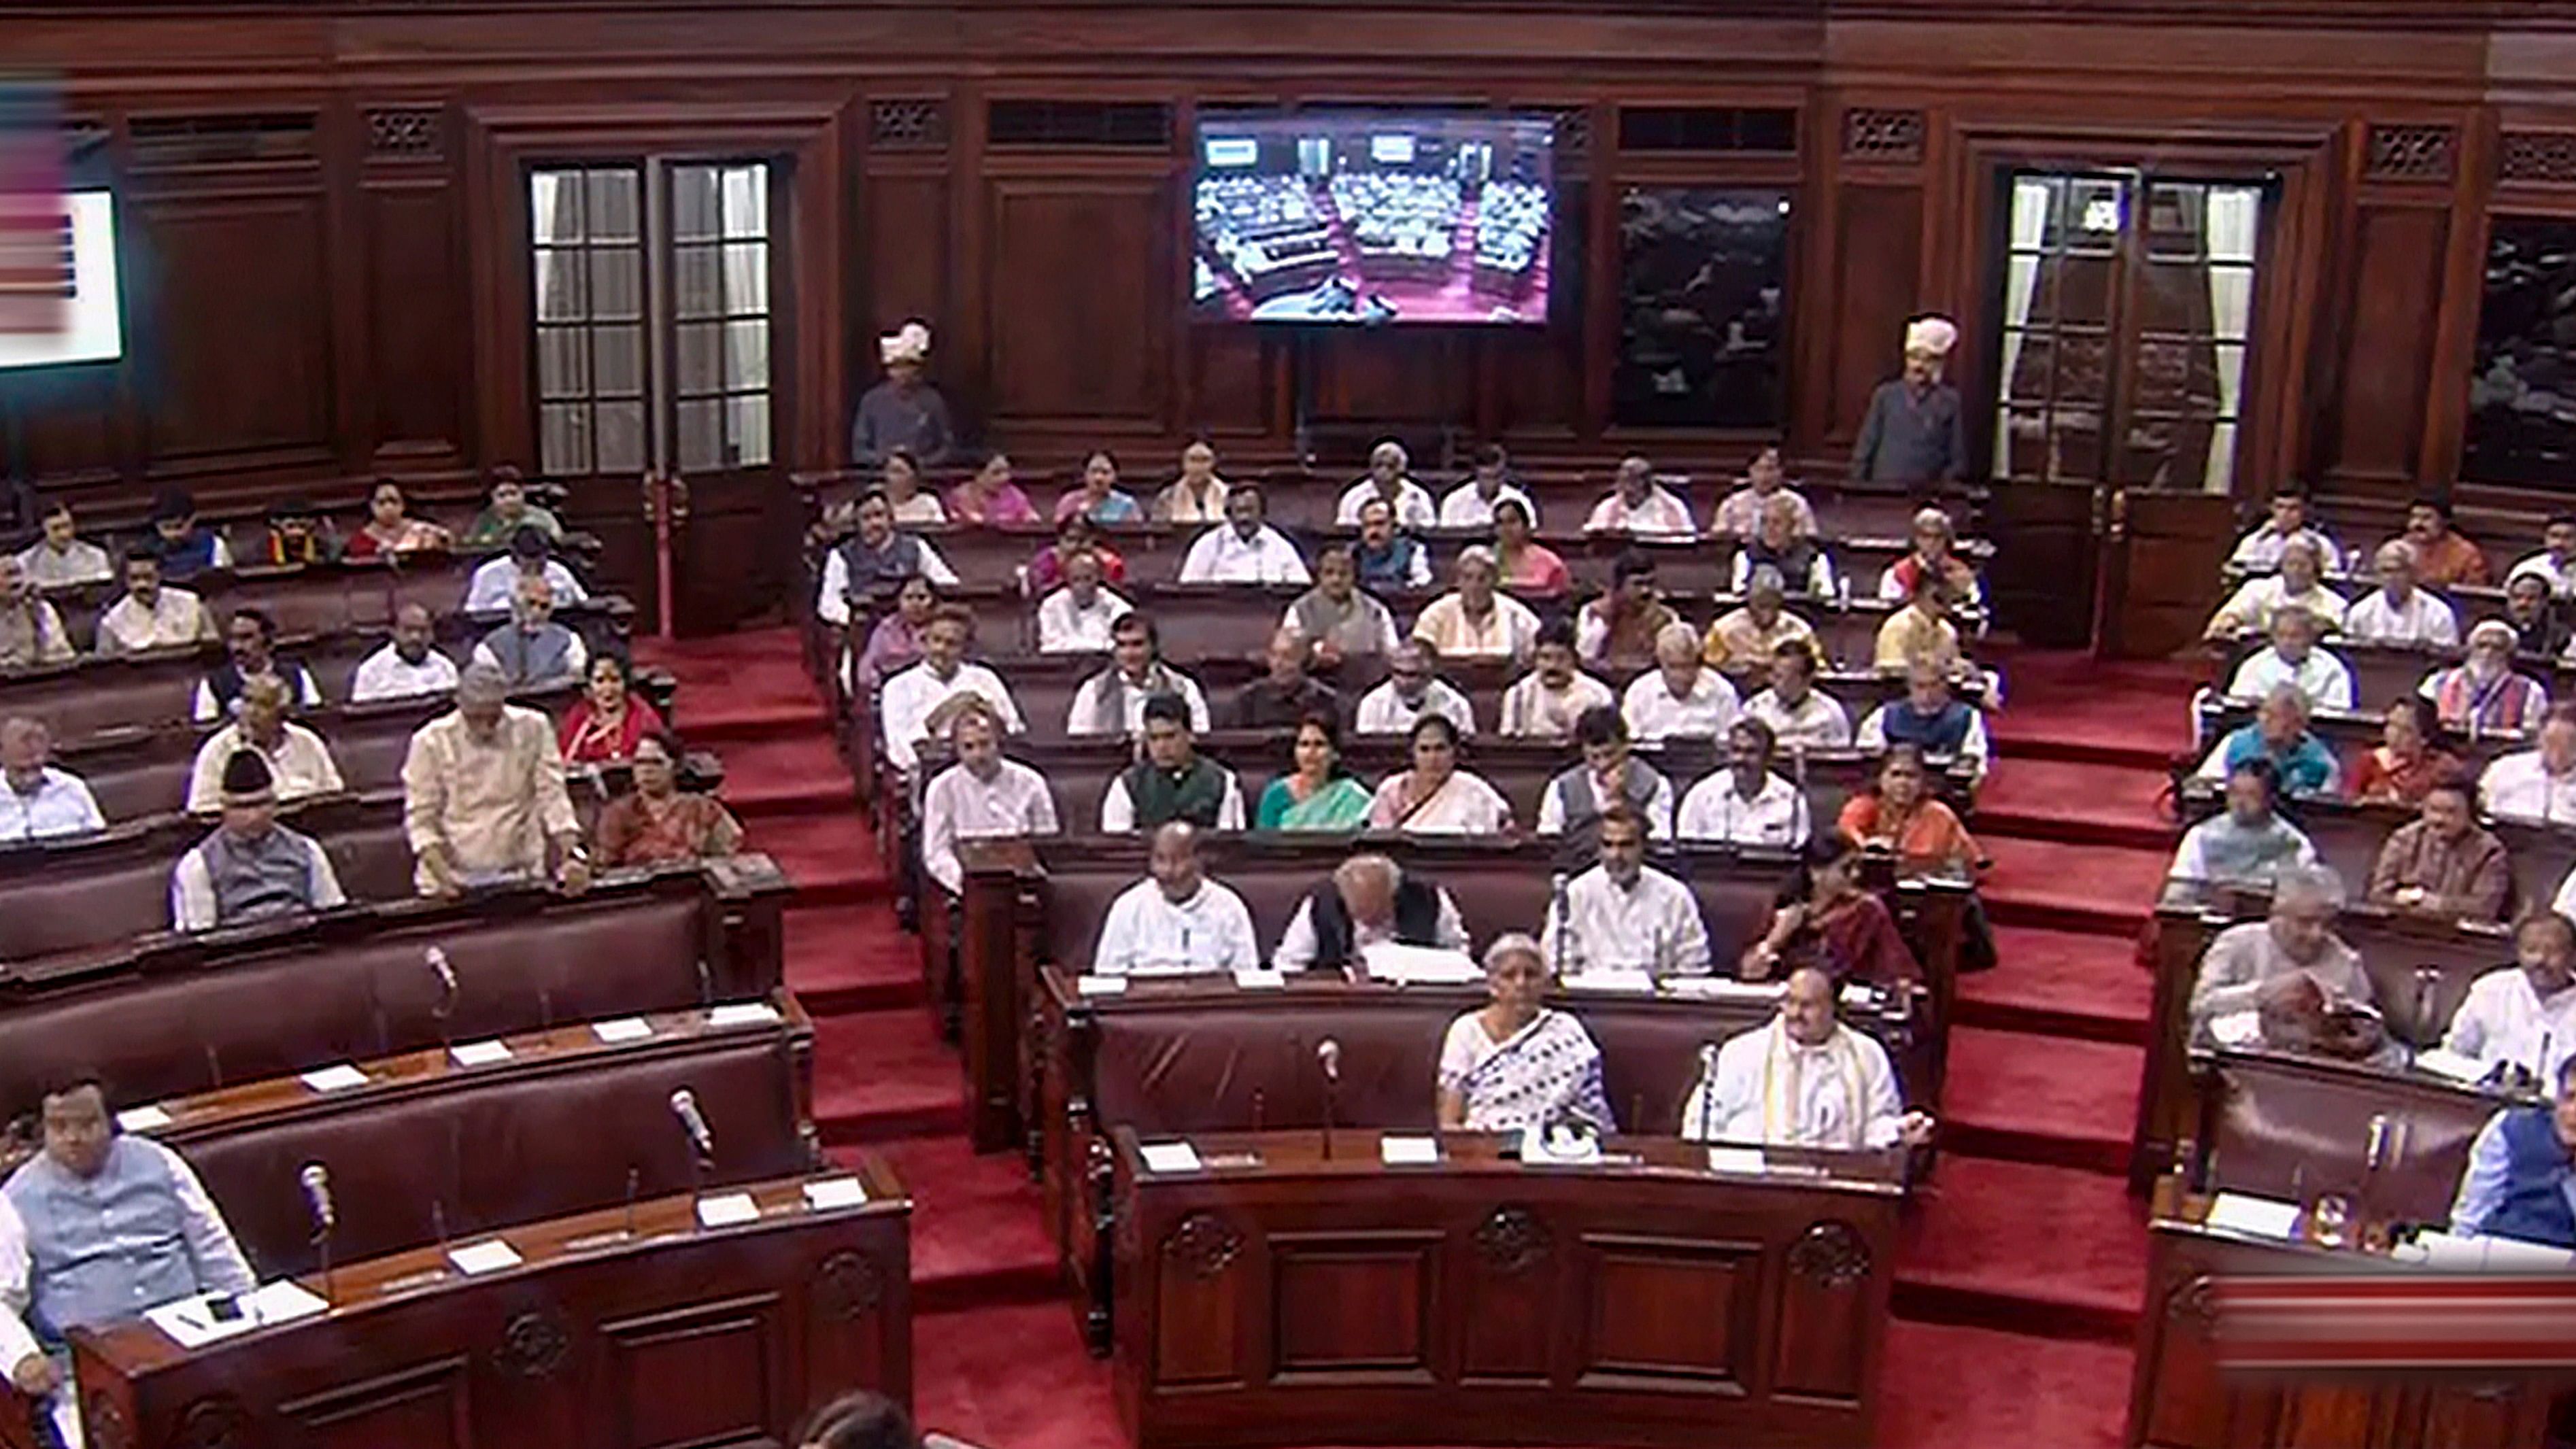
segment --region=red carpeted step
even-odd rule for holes
[[[815,1020],[814,1116],[825,1145],[840,1146],[963,1132],[966,1122],[964,1085],[958,1059],[937,1037],[925,1013],[915,1009],[834,1015]]]
[[[794,734],[726,743],[719,754],[726,771],[720,799],[739,816],[747,820],[809,811],[833,813],[858,809],[854,788],[830,737],[817,729]]]
[[[2129,1343],[2146,1289],[2147,1236],[2143,1203],[2128,1194],[2124,1180],[2088,1172],[1947,1153],[1908,1213],[1899,1249],[1894,1307],[1906,1318]]]
[[[1980,834],[1977,839],[1994,863],[1979,889],[1993,922],[2110,935],[2134,935],[2144,924],[2171,862],[2171,850],[2068,844]]]
[[[2152,995],[2152,978],[2136,964],[2132,938],[2004,925],[1995,930],[1999,964],[1995,970],[1960,977],[1955,1020],[1966,1025],[2140,1045],[2145,1042]]]
[[[902,930],[881,902],[850,905],[796,906],[785,914],[785,983],[814,1018],[921,1006],[924,994],[918,939]]]
[[[1066,1303],[1053,1246],[1044,1230],[1039,1189],[1028,1177],[1025,1159],[1017,1154],[976,1155],[964,1137],[940,1136],[831,1151],[832,1160],[847,1167],[863,1154],[888,1160],[914,1201],[911,1239],[913,1307],[917,1315],[1019,1303]]]
[[[2009,757],[2000,759],[1976,792],[1973,828],[1979,838],[2014,837],[2170,851],[2179,837],[2179,829],[2165,817],[2159,803],[2169,779],[2160,771],[2091,763]]]
[[[864,817],[853,806],[844,812],[826,815],[804,814],[757,821],[746,826],[748,847],[770,854],[796,885],[798,904],[822,904],[884,899],[892,886]]]
[[[1950,1152],[2122,1174],[2127,1168],[2144,1056],[2142,1048],[1958,1025],[1950,1032],[1941,1142]]]
[[[1888,1326],[1880,1385],[1878,1449],[2115,1449],[2124,1442],[2133,1360],[2130,1350],[2105,1344],[1899,1320]]]
[[[916,1314],[913,1326],[914,1404],[921,1426],[991,1449],[1130,1449],[1114,1408],[1110,1363],[1091,1358],[1083,1347],[1071,1308],[1061,1303],[979,1309],[968,1313]]]

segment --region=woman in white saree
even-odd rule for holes
[[[1368,828],[1416,834],[1494,835],[1509,831],[1512,823],[1511,806],[1482,776],[1455,768],[1458,737],[1455,726],[1443,715],[1424,714],[1411,730],[1412,769],[1389,775],[1376,790],[1368,811]]]
[[[1616,1128],[1603,1085],[1601,1052],[1581,1023],[1569,1013],[1542,1004],[1551,974],[1537,942],[1524,933],[1506,933],[1489,945],[1484,958],[1490,1004],[1454,1020],[1445,1037],[1438,1070],[1437,1121],[1443,1129],[1509,1132],[1568,1117],[1579,1118],[1606,1132]]]

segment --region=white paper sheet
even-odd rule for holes
[[[319,1069],[302,1074],[300,1079],[309,1090],[319,1093],[327,1093],[366,1086],[369,1080],[365,1073],[353,1065],[345,1063]]]
[[[714,1228],[755,1221],[760,1217],[760,1211],[754,1199],[746,1192],[699,1198],[697,1205],[697,1216],[704,1227]]]
[[[1719,976],[1685,976],[1672,978],[1663,983],[1664,990],[1671,995],[1691,1000],[1766,1003],[1776,1001],[1784,990],[1778,982],[1747,982]]]
[[[1392,1166],[1437,1165],[1441,1159],[1439,1141],[1435,1137],[1387,1135],[1380,1139],[1382,1163]]]
[[[510,1060],[513,1054],[507,1045],[495,1039],[454,1045],[449,1054],[456,1067],[470,1069],[491,1065]]]
[[[495,1238],[452,1249],[447,1255],[451,1263],[461,1272],[470,1276],[518,1266],[524,1259],[507,1241]]]
[[[1123,994],[1128,989],[1129,983],[1126,977],[1110,976],[1084,975],[1077,979],[1077,991],[1084,996],[1094,996]]]
[[[1733,1175],[1759,1176],[1766,1174],[1767,1166],[1763,1152],[1757,1148],[1738,1146],[1711,1146],[1708,1150],[1708,1170],[1713,1173]]]
[[[594,1036],[603,1044],[615,1044],[648,1038],[654,1034],[651,1025],[641,1017],[624,1017],[599,1021],[593,1025]]]
[[[262,1327],[320,1314],[329,1307],[325,1300],[287,1279],[260,1286],[237,1300],[238,1315],[227,1322],[214,1319],[210,1295],[199,1295],[147,1310],[144,1317],[181,1346],[191,1350]]]
[[[2300,1208],[2293,1203],[2244,1194],[2221,1192],[2212,1201],[2205,1221],[2207,1226],[2253,1236],[2286,1239],[2293,1236]]]
[[[1362,947],[1361,956],[1367,973],[1372,979],[1407,984],[1469,983],[1483,980],[1483,972],[1465,952],[1444,948],[1415,946],[1399,942],[1382,942]]]
[[[119,1129],[129,1133],[143,1133],[167,1126],[173,1121],[169,1112],[157,1104],[147,1104],[118,1113],[116,1119]]]
[[[710,1028],[723,1029],[747,1026],[773,1024],[782,1019],[777,1009],[765,1002],[756,1002],[729,1003],[716,1006],[709,1011],[707,1024]]]
[[[1144,1144],[1140,1148],[1140,1157],[1147,1171],[1158,1174],[1195,1172],[1203,1170],[1203,1164],[1194,1147],[1188,1142]]]
[[[838,1177],[805,1183],[803,1190],[809,1208],[817,1211],[832,1210],[863,1205],[869,1200],[863,1183],[855,1177]]]
[[[2413,1060],[2419,1070],[2463,1083],[2476,1083],[2485,1077],[2489,1069],[2485,1063],[2464,1054],[2437,1047],[2418,1053]]]
[[[1233,978],[1238,988],[1247,989],[1273,989],[1284,988],[1286,981],[1285,974],[1277,970],[1259,969],[1244,969],[1233,972]]]
[[[1656,988],[1655,978],[1648,972],[1640,969],[1600,969],[1581,973],[1563,978],[1566,989],[1582,992],[1610,992],[1640,994],[1652,994]]]

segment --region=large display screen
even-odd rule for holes
[[[27,327],[0,329],[0,370],[110,361],[122,355],[122,336],[114,204],[108,190],[69,191],[59,258],[44,259],[42,268],[50,275],[43,288],[60,299],[42,309],[49,315]]]
[[[1551,118],[1486,114],[1324,113],[1204,116],[1198,127],[1193,195],[1193,314],[1200,319],[1311,324],[1530,324],[1546,320],[1550,287],[1553,192]]]

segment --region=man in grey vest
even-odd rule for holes
[[[1544,792],[1537,829],[1540,835],[1567,835],[1589,847],[1601,813],[1623,803],[1645,823],[1649,838],[1668,841],[1673,837],[1674,792],[1668,778],[1633,757],[1628,729],[1617,707],[1596,705],[1577,717],[1574,735],[1584,762],[1557,775]]]
[[[173,873],[171,898],[174,927],[181,931],[204,931],[269,916],[334,908],[346,902],[327,854],[311,838],[277,824],[272,777],[265,760],[250,749],[231,754],[222,773],[221,825],[181,859]]]
[[[1903,374],[1875,389],[1853,446],[1848,476],[1855,481],[1897,483],[1916,489],[1960,481],[1966,466],[1962,400],[1958,389],[1943,379],[1948,358],[1958,339],[1958,328],[1946,318],[1926,315],[1909,322],[1905,338]]]
[[[513,692],[536,691],[574,684],[581,679],[588,663],[587,650],[579,635],[552,619],[556,598],[552,584],[542,576],[521,574],[515,582],[511,621],[489,633],[475,648],[473,661],[489,663],[501,672]]]
[[[42,1095],[42,1153],[15,1170],[2,1190],[23,1225],[28,1266],[28,1326],[49,1357],[54,1431],[72,1449],[83,1443],[66,1339],[70,1330],[126,1321],[156,1307],[209,1293],[246,1294],[256,1286],[250,1267],[194,1172],[176,1153],[147,1139],[116,1133],[101,1084],[93,1077],[73,1077]]]

